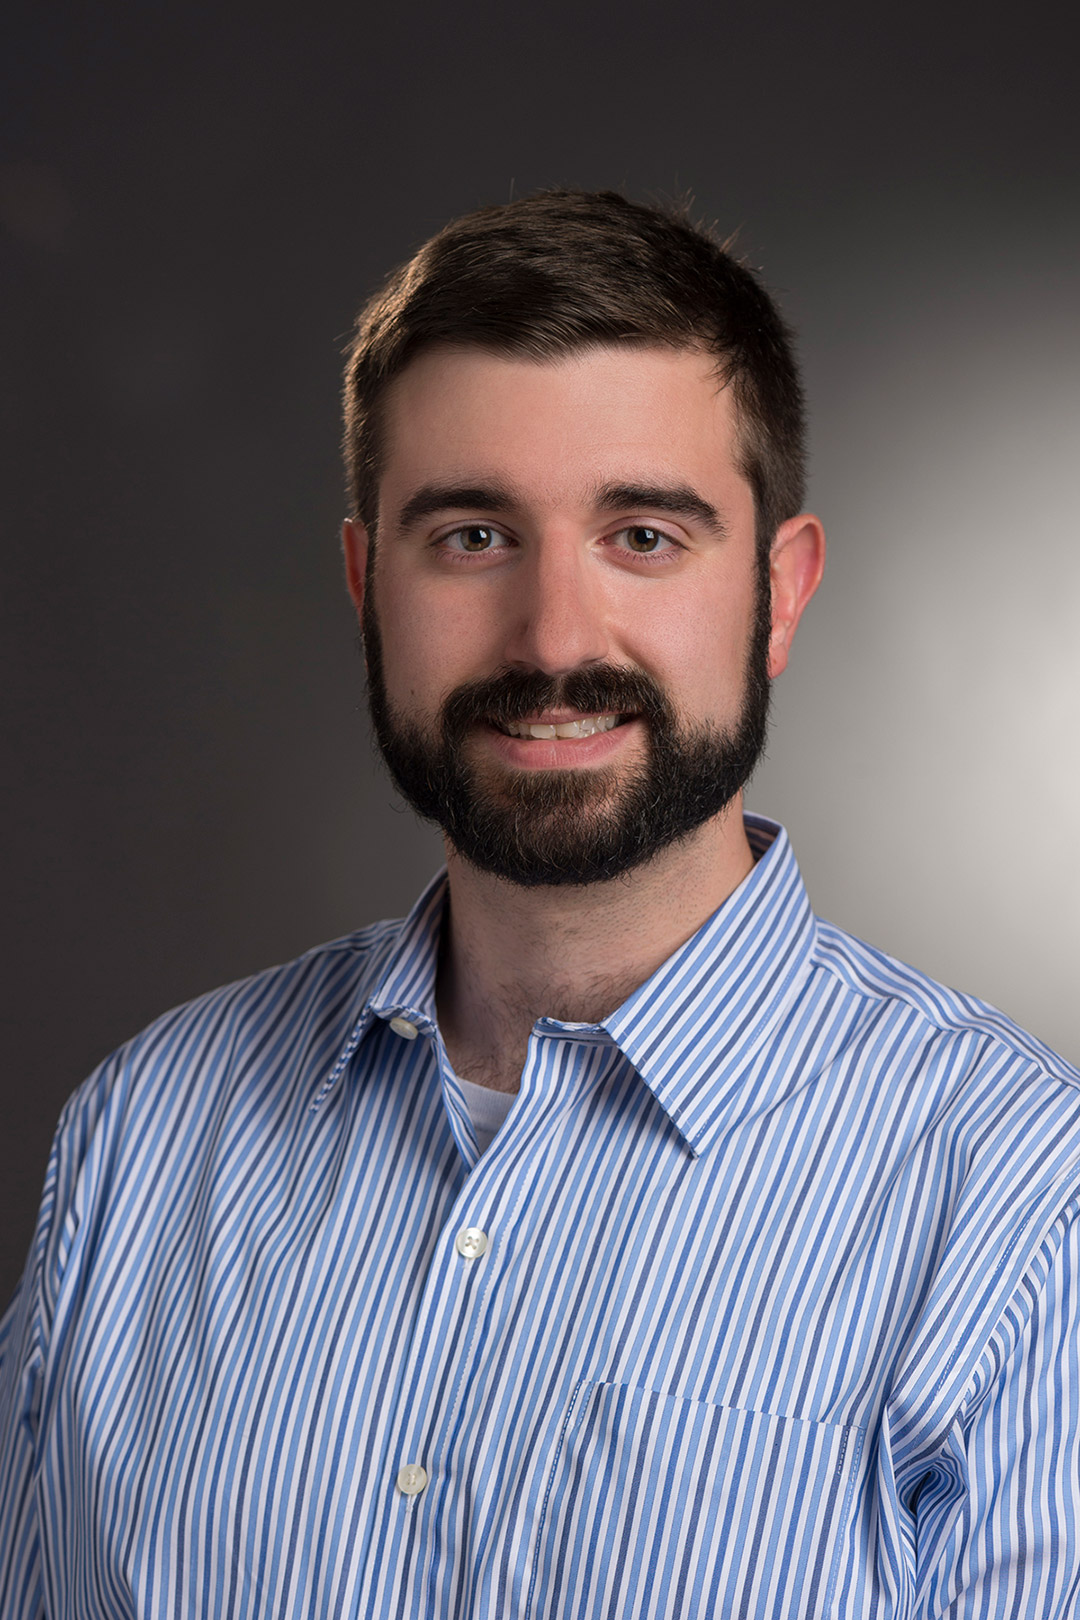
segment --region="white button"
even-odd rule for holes
[[[404,1495],[411,1497],[416,1495],[422,1491],[428,1482],[428,1475],[426,1470],[420,1463],[409,1463],[404,1465],[399,1469],[396,1481],[398,1487]]]
[[[398,1035],[408,1040],[412,1040],[416,1038],[419,1032],[416,1025],[403,1017],[395,1016],[389,1022],[390,1028]]]
[[[471,1227],[462,1230],[457,1234],[455,1245],[457,1252],[464,1258],[471,1260],[482,1256],[488,1248],[488,1238],[486,1233],[480,1229]]]

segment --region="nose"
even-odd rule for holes
[[[601,583],[584,547],[576,536],[550,534],[537,538],[510,585],[509,623],[504,655],[509,665],[554,676],[566,674],[587,664],[606,659],[611,651]]]

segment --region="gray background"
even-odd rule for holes
[[[337,394],[341,346],[357,304],[383,272],[453,213],[555,181],[695,197],[699,213],[738,235],[800,328],[813,409],[813,502],[831,534],[831,568],[778,689],[773,743],[750,800],[789,824],[818,910],[887,949],[995,1002],[1075,1060],[1080,1059],[1080,548],[1077,543],[1077,99],[1067,10],[901,5],[548,5],[525,16],[502,4],[265,6],[145,3],[15,8],[6,26],[0,160],[4,908],[3,1065],[0,1083],[0,1289],[6,1296],[26,1250],[54,1119],[67,1093],[104,1053],[168,1005],[407,905],[438,860],[438,842],[398,807],[367,746],[353,624],[340,582]]]

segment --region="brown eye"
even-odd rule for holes
[[[639,554],[651,554],[663,549],[671,544],[669,538],[662,532],[648,526],[630,526],[622,531],[628,549]]]
[[[482,551],[489,548],[493,539],[492,531],[483,527],[474,527],[460,531],[463,549],[470,551]]]
[[[487,525],[473,524],[458,529],[447,535],[442,544],[450,550],[475,554],[500,549],[505,545],[505,538],[501,532]]]

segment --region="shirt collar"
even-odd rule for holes
[[[811,966],[816,924],[795,858],[782,826],[749,813],[743,819],[756,864],[749,875],[700,929],[600,1026],[627,1057],[697,1157],[737,1118],[769,1108],[792,1080],[783,1071],[773,1074],[763,1060],[772,1034],[798,996]],[[341,1075],[374,1018],[404,1018],[424,1034],[436,1030],[435,981],[447,886],[444,870],[432,880],[388,944],[369,965],[357,993],[363,1009],[315,1102],[320,1102]]]
[[[767,1063],[769,1041],[800,994],[811,969],[817,926],[787,834],[777,823],[748,813],[743,819],[755,861],[753,870],[700,929],[610,1016],[603,1026],[638,1071],[696,1156],[704,1152],[735,1119],[766,1111],[793,1082],[790,1073]]]
[[[324,1077],[309,1107],[316,1113],[344,1074],[361,1041],[376,1018],[402,1018],[427,1034],[435,1030],[435,987],[438,952],[447,891],[447,875],[444,868],[432,879],[401,924],[379,924],[375,940],[349,998],[351,1009],[345,1025],[349,1032],[329,1073]]]
[[[436,1021],[435,989],[438,960],[448,889],[447,873],[443,868],[429,883],[401,925],[397,941],[369,993],[367,1008],[371,1015],[386,1018],[399,1016],[407,1019],[422,1030],[432,1030]]]

